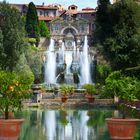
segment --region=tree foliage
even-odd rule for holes
[[[104,84],[105,79],[106,79],[111,72],[111,67],[107,64],[99,64],[97,65],[96,76],[96,81],[99,83]]]
[[[34,75],[35,79],[35,81],[33,82],[38,83],[42,82],[43,78],[41,77],[43,76],[42,71],[42,67],[43,63],[41,55],[43,54],[39,51],[39,49],[33,46],[27,46],[25,51],[25,55],[27,62],[28,65],[32,71]]]
[[[110,1],[108,0],[98,0],[98,6],[96,14],[96,22],[95,20],[96,29],[94,35],[95,33],[94,37],[94,41],[97,43],[99,41],[103,42],[106,37],[110,32],[111,28],[110,27],[111,22],[110,19],[109,11]]]
[[[0,31],[0,54],[3,55],[2,52],[3,54],[3,36],[1,28]]]
[[[37,13],[36,8],[33,2],[30,2],[28,6],[28,9],[26,17],[26,23],[25,28],[27,32],[28,36],[28,37],[32,38],[36,38],[37,46],[39,42],[39,35],[40,37],[39,32],[39,23]]]
[[[108,7],[109,14],[110,20],[110,26],[108,26],[110,32],[106,32],[107,34],[104,39],[104,42],[102,39],[98,38],[100,43],[101,43],[103,47],[103,51],[107,59],[110,61],[111,65],[115,70],[120,69],[125,69],[130,67],[134,67],[138,65],[139,65],[140,59],[140,5],[139,5],[135,2],[132,0],[124,0],[113,4],[114,5]],[[101,27],[103,23],[102,24],[98,22],[98,23]],[[102,35],[102,32],[101,31],[98,33]]]
[[[10,7],[11,6],[5,3],[6,2],[1,2],[0,5],[0,65],[1,69],[6,70],[12,71],[13,69],[16,65],[22,51],[23,46],[24,42],[24,36],[25,34],[23,26],[22,19],[20,13],[17,9]]]
[[[40,33],[41,37],[50,37],[50,33],[47,27],[45,22],[44,21],[40,21],[39,24]]]
[[[106,78],[105,83],[104,91],[106,95],[107,96],[111,97],[116,96],[120,97],[120,99],[124,99],[130,101],[138,98],[139,97],[140,85],[139,87],[140,82],[137,78],[133,77],[131,77],[127,76],[127,77],[122,74],[121,71],[115,71],[113,72]]]
[[[9,115],[8,111],[9,112],[13,112],[17,110],[18,109],[19,111],[22,107],[22,100],[24,99],[28,99],[30,97],[29,94],[29,89],[30,89],[34,79],[30,74],[11,72],[4,71],[0,71],[0,97],[1,95],[0,102],[0,112],[5,115],[5,119],[8,119]]]

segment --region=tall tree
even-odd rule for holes
[[[39,41],[39,35],[40,37],[39,32],[39,23],[38,19],[37,12],[36,8],[33,2],[30,2],[28,6],[28,9],[26,17],[26,23],[25,28],[27,32],[28,36],[28,37],[33,38],[37,39],[36,40],[36,44],[38,45]]]
[[[1,2],[0,5],[0,31],[0,65],[1,69],[12,71],[13,71],[13,69],[16,65],[22,51],[23,46],[24,42],[24,37],[25,33],[22,25],[22,19],[20,13],[17,9],[11,7],[5,2]]]
[[[102,50],[105,57],[109,61],[111,65],[114,70],[122,69],[125,70],[126,68],[137,67],[140,63],[140,12],[140,5],[139,5],[133,0],[122,0],[114,4],[107,7],[108,3],[103,6],[103,2],[108,1],[106,0],[100,0],[100,3],[98,7],[97,15],[96,20],[97,26],[95,34],[95,38],[99,39],[95,42],[101,44],[100,47]],[[101,5],[101,1],[102,3],[102,8]]]
[[[125,69],[131,67],[135,67],[138,65],[140,65],[140,32],[140,5],[139,5],[135,2],[132,0],[125,0],[118,2],[113,5],[112,12],[110,13],[112,16],[113,30],[110,37],[106,38],[105,42],[104,43],[104,50],[108,59],[110,60],[111,64],[114,69]]]
[[[97,42],[103,42],[106,37],[110,32],[111,28],[110,27],[111,22],[110,24],[110,18],[109,11],[110,1],[108,0],[98,0],[98,5],[96,15],[96,22],[95,20],[96,28],[94,37],[94,41]]]
[[[44,21],[40,21],[39,23],[40,35],[43,37],[50,37],[50,33],[47,27],[45,22]]]
[[[4,53],[3,52],[3,36],[1,28],[0,30],[0,54]],[[1,60],[0,59],[0,61],[1,61]]]

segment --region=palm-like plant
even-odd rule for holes
[[[74,86],[68,85],[64,85],[66,84],[62,85],[61,84],[60,88],[59,88],[62,96],[69,96],[71,92],[72,93],[74,90]]]
[[[61,98],[62,102],[66,102],[68,98],[69,95],[73,93],[74,89],[74,86],[66,85],[65,84],[60,86],[60,90],[62,97]]]
[[[86,91],[87,94],[91,96],[95,94],[96,92],[96,86],[93,84],[86,84],[82,86]]]

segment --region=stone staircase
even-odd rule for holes
[[[57,109],[62,107],[62,108],[66,107],[64,108],[81,108],[98,107],[110,107],[114,106],[114,102],[113,99],[99,99],[98,95],[95,95],[95,99],[93,103],[89,103],[84,93],[75,93],[71,95],[68,99],[66,103],[63,103],[61,100],[61,96],[59,92],[56,96],[53,92],[47,92],[42,94],[42,99],[38,101],[40,102],[35,103],[30,100],[31,101],[24,102],[24,105],[27,106],[32,107],[36,107],[41,106],[41,107]]]
[[[50,95],[46,93],[48,95],[44,95],[42,96],[41,105],[48,108],[53,108],[68,107],[79,107],[77,108],[82,107],[80,108],[87,107],[96,107],[94,106],[98,107],[97,106],[99,107],[114,106],[114,104],[113,99],[100,99],[99,100],[98,95],[95,95],[95,101],[93,103],[89,103],[84,93],[75,93],[71,96],[68,99],[66,103],[62,103],[61,98],[62,97],[58,94],[59,95],[53,95],[53,93],[51,97]]]

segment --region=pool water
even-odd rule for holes
[[[79,109],[73,110],[66,109],[56,110],[50,110],[32,109],[28,109],[30,110],[25,110],[22,112],[22,116],[25,120],[22,126],[21,132],[19,140],[110,140],[110,139],[105,118],[111,117],[114,116],[119,116],[119,114],[117,110],[109,109],[97,109],[77,110]],[[139,140],[139,132],[135,135],[138,137],[134,140]]]

